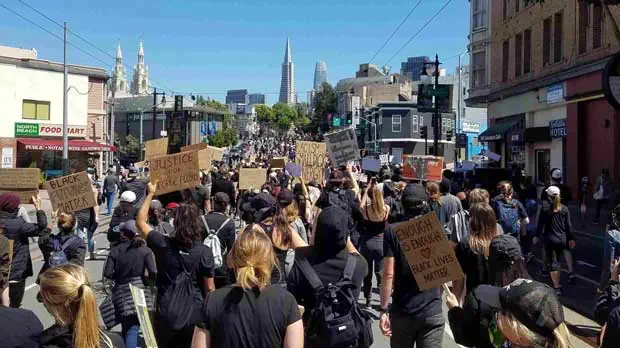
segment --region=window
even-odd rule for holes
[[[543,47],[543,67],[549,64],[550,62],[551,40],[551,17],[544,19],[543,26],[543,43],[542,41]]]
[[[22,113],[22,119],[43,120],[50,120],[50,102],[39,101],[31,100],[23,100]]]
[[[579,20],[578,35],[578,50],[579,54],[585,53],[587,50],[587,40],[589,13],[589,4],[583,1],[578,1]]]
[[[472,0],[473,6],[472,28],[473,30],[487,26],[486,25],[486,8],[487,0]]]
[[[523,61],[523,73],[526,74],[530,72],[531,70],[531,29],[528,29],[524,31],[524,41],[523,56],[524,54]]]
[[[517,77],[521,76],[522,62],[522,47],[523,35],[520,33],[516,35],[515,40],[515,66],[514,64],[515,72],[515,76]]]
[[[447,125],[448,127],[447,123],[448,119],[441,119],[441,126],[442,134],[446,134],[447,132]]]
[[[486,85],[486,51],[478,52],[472,54],[473,68],[472,67],[473,72],[472,86],[473,88]]]
[[[412,130],[411,128],[412,133],[417,133],[419,131],[418,116],[416,115],[412,115]]]
[[[601,3],[597,2],[593,5],[592,20],[592,33],[593,37],[592,42],[592,49],[596,49],[601,47],[603,38],[602,39],[603,30],[602,32],[603,24],[603,16]]]
[[[505,21],[507,19],[508,5],[508,0],[504,0],[503,3],[503,20]]]
[[[418,116],[419,120],[419,127],[423,127],[424,125],[424,116]]]
[[[392,132],[401,132],[401,115],[392,115]]]
[[[504,82],[508,81],[509,58],[509,41],[507,40],[503,42],[502,67],[503,71],[502,72],[502,81]]]
[[[555,23],[554,32],[554,62],[556,63],[561,61],[563,57],[562,56],[562,49],[563,49],[562,45],[563,35],[563,12],[559,12],[554,15],[554,25]]]

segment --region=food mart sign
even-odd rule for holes
[[[59,137],[63,136],[63,125],[49,124],[27,123],[15,123],[15,137]],[[76,138],[85,138],[87,134],[87,128],[84,126],[68,126],[68,136]]]

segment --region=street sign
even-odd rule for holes
[[[555,120],[549,121],[549,125],[550,135],[553,138],[559,138],[564,137],[567,135],[566,130],[566,119],[559,119]]]

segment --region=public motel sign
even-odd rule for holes
[[[15,123],[15,137],[63,137],[63,126],[56,124],[21,123]],[[83,126],[68,126],[68,137],[85,138],[87,135],[87,127]]]

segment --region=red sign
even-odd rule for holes
[[[417,180],[441,181],[443,168],[443,157],[425,156],[403,155],[403,178]]]

